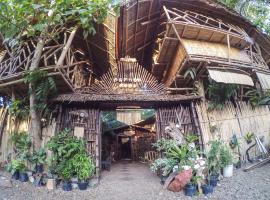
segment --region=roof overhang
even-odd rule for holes
[[[261,72],[256,72],[256,74],[263,90],[270,90],[270,71],[268,72],[263,72],[259,71]]]
[[[236,69],[220,68],[216,68],[210,67],[209,66],[208,71],[210,78],[214,80],[215,82],[229,84],[234,84],[241,85],[254,86],[254,83],[252,79],[249,74],[241,70]]]
[[[188,103],[192,101],[198,101],[202,98],[200,96],[196,96],[190,95],[191,96],[179,95],[180,94],[174,95],[169,95],[171,94],[163,95],[154,94],[148,95],[128,94],[122,95],[124,94],[118,95],[107,95],[89,94],[72,93],[68,94],[62,94],[52,100],[56,103],[63,103],[70,104],[77,103],[88,104],[93,106],[106,107],[111,108],[120,106],[137,106],[151,108],[159,107],[160,105],[167,106],[172,105],[176,105],[182,103]]]

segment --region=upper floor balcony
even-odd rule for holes
[[[177,78],[177,85],[184,86],[188,83],[183,78],[183,74],[190,68],[195,68],[197,76],[205,76],[208,67],[214,66],[215,67],[242,69],[248,72],[255,70],[264,71],[268,71],[269,69],[261,54],[259,46],[248,35],[243,29],[234,25],[226,23],[220,20],[205,16],[201,14],[189,11],[188,10],[184,11],[173,8],[170,10],[163,6],[164,12],[162,15],[162,20],[159,32],[160,32],[159,37],[156,43],[156,50],[154,55],[152,72],[169,87]]]

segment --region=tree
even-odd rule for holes
[[[221,2],[238,12],[241,15],[245,17],[250,20],[253,24],[260,28],[264,33],[270,34],[270,4],[269,0],[218,0]]]
[[[68,22],[73,24],[75,33],[78,27],[82,27],[84,31],[84,36],[86,37],[90,34],[95,34],[94,23],[102,23],[111,9],[117,8],[117,2],[113,0],[35,0],[1,0],[0,5],[0,35],[4,41],[4,43],[9,52],[15,52],[18,47],[24,39],[30,37],[36,41],[37,43],[33,58],[30,65],[30,70],[33,71],[39,68],[40,59],[42,55],[43,48],[48,38],[53,38],[57,35],[56,27],[63,26]],[[34,87],[35,87],[30,81],[29,86],[30,95],[29,99],[31,123],[30,128],[30,132],[33,137],[33,149],[39,149],[41,144],[41,124],[40,115],[36,109],[37,99]]]

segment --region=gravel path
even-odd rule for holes
[[[214,192],[210,197],[201,196],[192,198],[184,196],[183,192],[177,193],[173,193],[162,189],[162,187],[159,183],[159,178],[150,172],[148,167],[145,165],[137,163],[120,163],[113,166],[111,172],[103,172],[101,181],[98,187],[89,189],[85,191],[80,191],[76,189],[71,192],[65,192],[60,188],[53,191],[49,191],[44,187],[40,188],[36,188],[29,183],[22,183],[17,181],[13,181],[13,188],[8,188],[0,187],[0,200],[49,200],[58,199],[73,200],[77,199],[82,200],[86,199],[107,200],[171,200],[200,199],[241,200],[270,200],[270,164],[264,166],[256,169],[250,172],[244,172],[240,170],[236,171],[234,177],[232,178],[222,180],[217,187]],[[4,172],[0,171],[0,175],[8,175]]]

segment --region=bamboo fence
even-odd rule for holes
[[[229,143],[235,133],[240,145],[240,153],[243,161],[246,161],[246,150],[248,146],[244,138],[247,133],[251,132],[260,137],[264,135],[264,144],[265,146],[269,145],[270,141],[270,110],[268,106],[263,106],[252,108],[251,105],[245,102],[239,102],[236,107],[230,102],[227,102],[222,110],[216,109],[212,110],[208,110],[209,104],[208,102],[204,102],[196,104],[196,108],[198,115],[200,127],[202,131],[202,136],[206,146],[209,145],[209,141],[220,138],[222,140],[227,143]],[[251,152],[253,158],[259,154],[258,149],[254,148]]]

